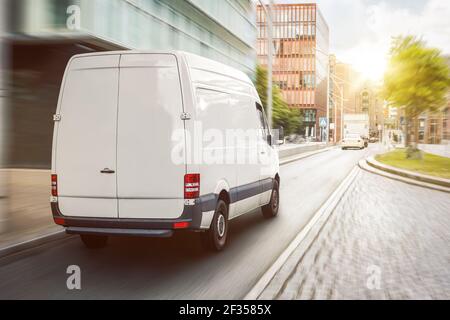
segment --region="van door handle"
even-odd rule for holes
[[[104,169],[101,171],[99,171],[103,174],[114,174],[115,172],[116,171],[106,168]]]

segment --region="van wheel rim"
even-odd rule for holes
[[[226,225],[225,222],[225,218],[221,213],[218,217],[217,222],[217,231],[220,239],[221,238],[224,236],[225,232]]]

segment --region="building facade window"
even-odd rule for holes
[[[304,121],[309,122],[310,132],[319,132],[318,117],[326,117],[328,97],[327,90],[329,38],[329,28],[316,4],[275,4],[273,8],[273,20],[274,30],[273,34],[275,46],[273,65],[273,72],[274,80],[281,88],[283,97],[291,108],[298,108],[304,110]],[[258,28],[257,50],[258,62],[265,67],[268,61],[267,50],[268,45],[267,34],[267,19],[265,9],[261,6],[257,6],[257,15],[256,24]]]
[[[302,111],[303,121],[309,123],[314,122],[312,123],[316,122],[316,117],[317,113],[316,110],[312,109],[307,109],[309,110],[304,110]]]

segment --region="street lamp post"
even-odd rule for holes
[[[340,135],[341,139],[342,140],[344,136],[344,91],[343,84],[340,88],[341,104],[341,137]]]
[[[329,120],[329,107],[330,85],[330,81],[333,81],[334,86],[339,89],[341,110],[341,139],[343,138],[344,116],[344,101],[346,101],[344,98],[344,91],[343,82],[349,82],[339,78],[330,74],[330,65],[328,60],[328,71],[327,88],[328,86],[327,93],[327,116]],[[336,136],[337,122],[337,109],[335,104],[335,121],[334,138],[334,142],[337,142]],[[324,52],[321,49],[313,48],[318,52],[323,54],[329,57],[329,54]],[[329,133],[329,123],[327,129],[327,136]]]
[[[339,97],[338,96],[334,94],[333,95],[333,99],[336,101],[337,99],[338,97],[340,100],[341,120],[341,131],[340,129],[341,136],[341,140],[343,136],[343,132],[344,122],[343,124],[344,118],[344,102],[349,100],[345,99],[344,98],[344,89],[343,85],[339,83],[332,77],[329,78],[334,82],[335,86],[339,91]],[[334,137],[334,141],[336,144],[337,140],[337,103],[335,102],[334,108],[335,110],[335,120]]]
[[[268,19],[268,83],[267,112],[268,122],[269,128],[272,128],[272,119],[273,97],[272,87],[273,79],[273,22],[273,0],[269,0]]]
[[[327,126],[326,129],[326,142],[328,145],[329,141],[330,123],[329,118],[330,120],[330,112],[329,108],[330,106],[329,102],[330,96],[330,79],[331,81],[329,54],[315,47],[314,50],[317,52],[321,53],[326,56],[328,60],[327,63],[327,90],[326,109]]]
[[[334,132],[333,136],[334,140],[334,143],[337,143],[337,113],[338,115],[337,110],[337,105],[335,99],[334,101],[334,109],[335,113],[334,120],[335,118],[334,123]]]
[[[327,90],[326,111],[327,123],[326,132],[325,137],[326,135],[326,140],[327,146],[329,143],[330,123],[330,79],[330,62],[328,58],[327,69]]]
[[[273,73],[272,75],[273,69],[273,18],[272,14],[274,1],[273,0],[269,0],[268,7],[267,9],[265,5],[262,0],[258,0],[266,15],[268,26],[267,34],[268,36],[268,44],[267,51],[268,57],[267,70],[268,74],[267,93],[267,105],[266,107],[267,111],[267,115],[269,128],[272,128],[273,100],[273,91],[272,87],[273,79]]]

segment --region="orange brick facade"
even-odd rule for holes
[[[304,118],[303,123],[304,133],[316,137],[319,130],[319,119],[326,116],[329,37],[328,27],[316,4],[278,4],[273,6],[273,37],[274,43],[273,80],[282,90],[283,97],[290,107],[303,109]],[[268,46],[267,39],[267,17],[263,6],[257,6],[258,41],[257,45],[258,61],[263,66],[267,66],[267,50]]]

